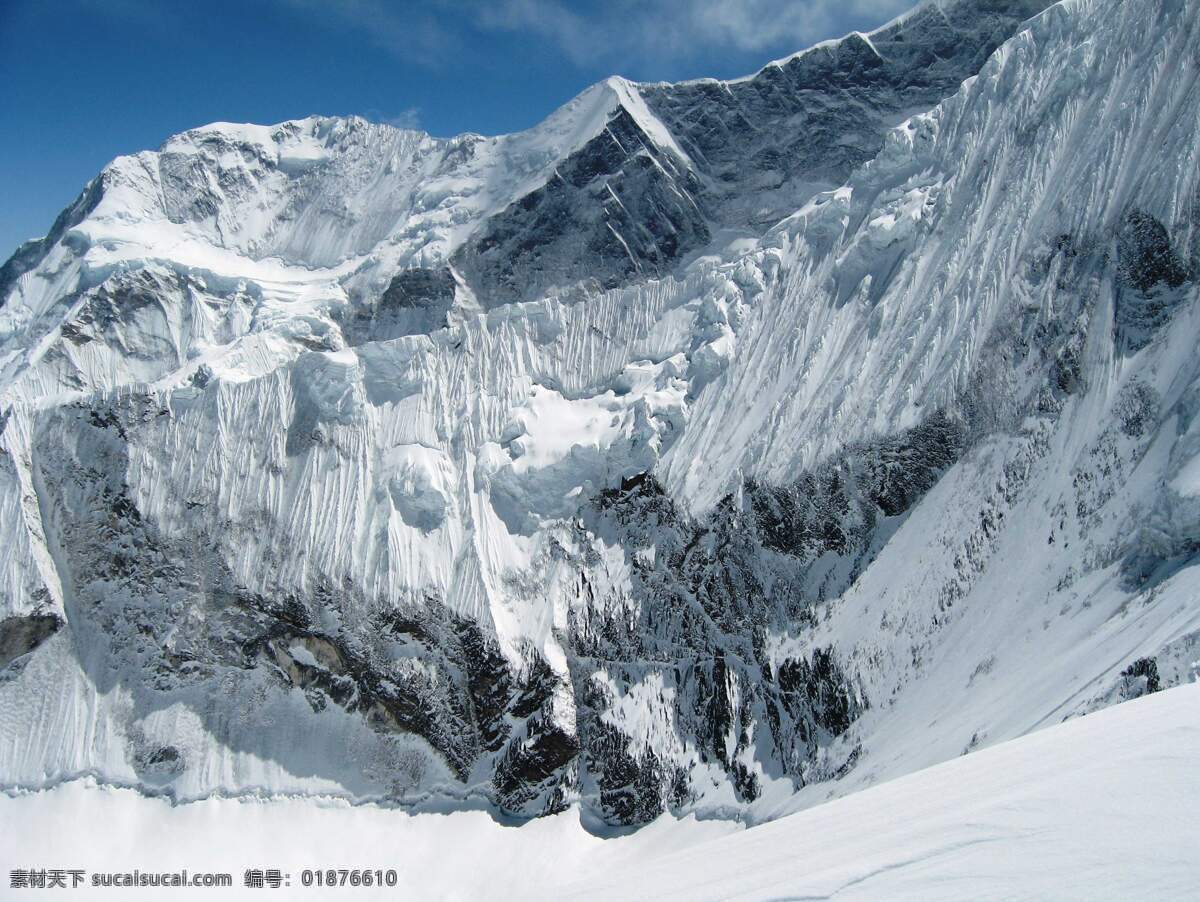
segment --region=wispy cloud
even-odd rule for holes
[[[416,107],[410,107],[395,113],[391,113],[374,108],[365,109],[362,113],[363,117],[369,120],[402,129],[419,130],[422,122],[421,111]]]
[[[696,60],[724,52],[748,53],[782,48],[800,49],[822,38],[883,21],[913,6],[918,0],[608,0],[602,3],[572,0],[333,0],[272,0],[277,3],[339,27],[356,30],[377,45],[410,62],[436,69],[446,67],[488,33],[526,34],[542,40],[578,66],[633,65],[642,70],[653,69],[656,63]]]
[[[650,0],[616,0],[583,9],[562,0],[501,0],[478,9],[478,25],[484,28],[534,32],[554,44],[571,59],[580,64],[691,59],[725,51],[750,52],[782,47],[799,49],[820,39],[845,32],[862,23],[880,23],[914,5],[917,0]]]
[[[356,31],[376,45],[402,59],[437,70],[450,63],[458,53],[465,52],[462,29],[463,19],[447,17],[446,13],[462,5],[458,0],[308,0],[270,0],[279,6],[301,13],[330,26]]]

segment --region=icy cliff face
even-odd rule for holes
[[[440,139],[356,120],[312,119],[269,127],[214,124],[108,166],[44,238],[23,246],[0,273],[0,783],[39,786],[83,773],[184,798],[251,791],[324,792],[429,805],[485,802],[524,816],[580,803],[609,822],[640,823],[667,809],[767,816],[795,794],[812,799],[923,766],[1110,702],[1192,678],[1200,625],[1192,564],[1200,547],[1200,372],[1193,349],[1200,324],[1200,5],[1194,0],[1065,0],[1061,4],[942,0],[873,33],[819,46],[738,81],[646,86],[611,78],[521,135]]]

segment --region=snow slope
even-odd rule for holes
[[[14,826],[0,854],[0,869],[74,867],[92,871],[226,871],[234,877],[234,889],[215,891],[228,898],[256,897],[271,890],[241,888],[246,868],[278,868],[292,877],[287,898],[323,898],[321,891],[299,886],[300,871],[321,867],[396,868],[397,890],[345,889],[357,898],[488,899],[523,898],[638,899],[828,898],[843,899],[1184,899],[1200,881],[1194,763],[1200,752],[1200,686],[1188,685],[1123,704],[746,831],[731,822],[661,819],[631,835],[602,839],[583,830],[575,810],[515,826],[502,826],[480,812],[411,815],[370,805],[351,807],[328,800],[245,801],[213,799],[176,806],[126,790],[76,783],[0,799],[0,823]],[[199,889],[155,890],[155,899],[199,893]],[[98,899],[130,892],[87,888]]]
[[[1193,763],[1200,750],[1200,687],[1193,684],[1088,716],[911,775],[738,834],[704,841],[684,850],[621,868],[589,871],[554,898],[607,899],[993,899],[1181,899],[1194,897],[1200,876],[1200,828],[1195,819],[1196,787]]]
[[[217,124],[173,138],[161,151],[115,160],[43,238],[22,248],[0,274],[0,785],[35,789],[86,776],[183,800],[222,794],[316,794],[434,809],[487,806],[524,818],[582,806],[609,824],[649,823],[664,811],[764,820],[1195,676],[1200,629],[1196,592],[1200,297],[1200,4],[1195,0],[1065,0],[1061,3],[946,0],[872,34],[823,45],[737,81],[645,86],[609,79],[522,135],[441,140],[353,120],[312,119],[269,127]]]

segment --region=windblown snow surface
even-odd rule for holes
[[[313,118],[270,126],[211,124],[109,165],[42,238],[25,244],[0,270],[0,779],[7,792],[39,791],[84,778],[183,802],[219,796],[323,797],[424,811],[487,810],[500,819],[572,816],[601,833],[674,817],[757,824],[1116,703],[1194,680],[1200,671],[1200,303],[1200,0],[938,0],[874,32],[825,43],[737,80],[641,85],[609,78],[520,135],[442,139],[353,119]]]
[[[572,814],[553,815],[515,827],[498,825],[482,812],[409,815],[371,805],[355,807],[329,800],[207,800],[178,806],[131,791],[76,782],[0,800],[0,817],[20,826],[0,852],[0,867],[30,869],[56,863],[89,871],[229,871],[234,888],[157,890],[166,898],[212,894],[218,898],[259,898],[283,891],[241,887],[245,869],[272,867],[292,876],[287,898],[322,898],[320,890],[299,887],[299,874],[318,859],[333,866],[397,869],[396,889],[337,889],[356,898],[567,899],[1081,899],[1193,899],[1200,876],[1200,825],[1195,816],[1194,771],[1200,751],[1200,688],[1191,684],[1089,715],[748,830],[730,821],[674,820],[669,814],[630,835],[602,839],[583,830]],[[61,898],[115,898],[135,890],[91,888],[57,892]]]

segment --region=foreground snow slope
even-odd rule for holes
[[[300,870],[322,867],[395,868],[400,878],[395,890],[345,889],[358,898],[487,899],[527,898],[634,899],[824,898],[847,899],[1180,899],[1192,897],[1200,880],[1200,823],[1195,816],[1200,790],[1193,771],[1200,754],[1200,685],[1188,685],[1125,703],[747,831],[729,822],[662,819],[627,837],[600,839],[582,830],[575,810],[513,827],[500,826],[481,812],[411,815],[370,805],[351,807],[328,800],[245,801],[213,799],[176,806],[126,790],[75,783],[13,797],[0,796],[0,824],[6,828],[0,870],[63,867],[110,871],[226,871],[234,876],[235,889],[210,891],[224,898],[259,898],[267,889],[241,890],[244,869],[277,867],[292,876],[287,898],[323,898],[321,891],[298,886]],[[154,892],[157,899],[200,893],[196,888]],[[131,890],[88,890],[88,897],[114,898]]]
[[[1200,751],[1200,685],[1192,684],[1115,707],[970,755],[736,835],[721,838],[615,873],[610,870],[590,872],[556,898],[619,899],[1004,899],[1195,899],[1200,883],[1200,821],[1195,817],[1200,790],[1194,767]]]
[[[211,125],[110,165],[44,239],[23,247],[0,274],[0,784],[33,789],[87,775],[179,799],[266,791],[394,801],[420,810],[487,805],[524,817],[582,805],[610,824],[644,824],[665,811],[765,819],[1192,677],[1200,639],[1196,560],[1200,549],[1200,0],[939,0],[878,31],[819,46],[738,81],[643,86],[609,79],[519,136],[441,140],[353,120],[311,119],[272,127]]]

